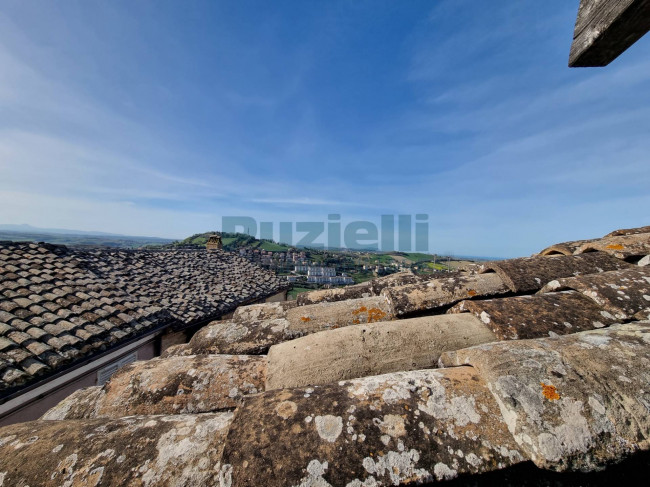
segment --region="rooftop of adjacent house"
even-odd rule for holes
[[[645,227],[617,231],[596,240],[562,243],[531,257],[487,263],[477,270],[435,277],[401,273],[347,288],[317,291],[299,295],[297,302],[256,304],[238,307],[231,319],[212,322],[199,330],[187,344],[174,346],[162,357],[125,366],[106,385],[79,390],[37,420],[0,429],[0,479],[7,485],[166,485],[365,486],[426,484],[452,480],[478,482],[579,485],[599,481],[620,481],[650,467],[650,231]]]
[[[165,327],[185,327],[209,321],[232,311],[239,305],[263,298],[282,290],[284,285],[275,275],[251,264],[238,256],[224,251],[167,251],[91,249],[82,250],[46,244],[2,242],[0,246],[0,398],[125,342]]]

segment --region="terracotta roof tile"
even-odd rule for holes
[[[463,301],[450,309],[448,313],[457,313],[468,312],[472,313],[490,328],[500,340],[512,340],[543,337],[556,334],[560,335],[607,326],[617,321],[614,317],[592,301],[579,293],[570,291],[537,295],[473,301]]]
[[[143,485],[143,478],[147,485],[218,485],[223,446],[233,414],[227,412],[213,414],[158,416],[136,416],[114,420],[96,419],[61,421],[37,421],[4,427],[0,443],[0,456],[2,460],[4,485],[49,485]],[[34,462],[33,447],[43,447],[38,458],[38,468],[24,468]]]
[[[596,252],[579,256],[561,256],[547,257],[537,256],[490,262],[483,264],[480,269],[480,273],[496,272],[514,293],[529,293],[541,289],[547,282],[559,278],[621,269],[631,266],[610,255]]]
[[[606,235],[605,237],[619,236],[626,235],[632,235],[646,233],[650,233],[650,226],[645,226],[641,227],[627,229],[621,229],[613,231]]]
[[[581,245],[576,252],[576,254],[586,254],[584,253],[599,251],[607,253],[619,259],[639,259],[650,254],[650,233],[635,234],[607,237],[588,243]]]
[[[526,457],[512,438],[493,398],[478,375],[470,368],[403,372],[306,388],[283,389],[245,398],[234,419],[224,449],[222,462],[231,468],[232,486],[255,485],[275,486],[294,485],[404,485],[452,479],[459,475],[489,471],[526,461]]]
[[[84,408],[74,407],[65,411],[67,402],[59,408],[55,408],[46,418],[54,415],[59,419],[78,419],[98,417],[118,418],[125,416],[148,414],[191,414],[233,409],[240,404],[245,395],[264,391],[266,372],[266,358],[258,356],[200,355],[201,356],[159,358],[131,364],[121,369],[101,389],[101,393],[93,394],[93,399],[84,397]]]
[[[638,267],[627,269],[571,278],[564,278],[552,281],[543,288],[540,293],[569,289],[576,290],[592,300],[619,320],[646,319],[650,318],[650,269]]]
[[[451,277],[442,277],[415,284],[385,288],[381,294],[385,296],[397,316],[402,316],[426,311],[431,312],[438,312],[461,300],[468,299],[489,297],[506,294],[511,292],[498,274],[459,274]]]
[[[646,373],[640,373],[650,362],[650,323],[634,323],[569,335],[554,339],[504,342],[477,346],[443,356],[442,362],[447,365],[471,364],[487,383],[502,409],[504,416],[517,443],[538,466],[560,470],[593,470],[601,468],[640,449],[647,449],[647,439],[650,435],[650,423],[648,387],[650,380]]]

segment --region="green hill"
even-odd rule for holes
[[[270,251],[286,251],[292,247],[276,243],[270,240],[260,240],[248,235],[239,233],[231,233],[221,232],[223,246],[225,250],[235,250],[242,247],[250,247]],[[207,232],[192,235],[181,241],[174,242],[171,246],[181,246],[204,247],[208,240],[209,236],[219,232]]]

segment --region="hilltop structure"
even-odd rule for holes
[[[206,244],[206,249],[209,251],[216,250],[220,250],[223,248],[222,239],[220,235],[215,234],[210,236],[207,243]]]

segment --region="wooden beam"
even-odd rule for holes
[[[615,59],[646,33],[650,30],[650,0],[581,0],[574,32],[574,38],[571,48],[569,63],[569,67],[588,67],[605,66]]]

